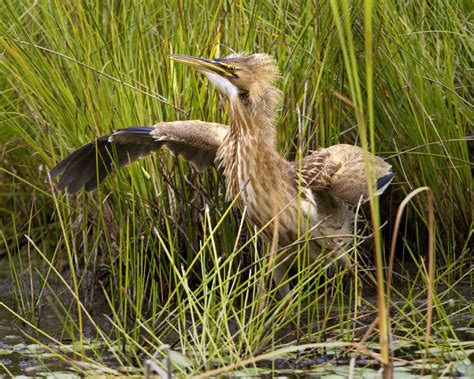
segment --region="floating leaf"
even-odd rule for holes
[[[172,366],[178,369],[183,369],[192,366],[192,362],[187,356],[180,352],[173,350],[169,349],[167,353],[168,357],[171,362]]]

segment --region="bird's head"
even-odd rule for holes
[[[259,108],[269,108],[273,111],[280,97],[279,91],[273,86],[278,72],[274,58],[265,54],[253,54],[251,55],[230,55],[226,57],[218,59],[208,59],[195,57],[184,55],[171,55],[173,60],[183,63],[200,71],[232,102],[238,102],[245,106],[249,106],[257,110]]]

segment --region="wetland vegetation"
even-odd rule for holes
[[[474,348],[472,219],[473,93],[472,3],[468,1],[374,1],[322,0],[300,4],[288,1],[98,1],[1,1],[0,7],[0,375],[112,375],[241,376],[376,377],[389,357],[397,377],[473,375]],[[310,151],[338,143],[357,144],[389,160],[397,177],[382,197],[359,209],[355,236],[347,251],[353,267],[344,269],[325,257],[312,264],[295,267],[290,294],[282,299],[269,280],[269,248],[231,203],[225,201],[223,181],[216,168],[199,174],[164,150],[117,173],[93,193],[80,192],[73,197],[58,192],[46,173],[73,149],[115,129],[175,120],[194,119],[228,123],[226,103],[205,79],[168,59],[176,53],[207,57],[224,56],[233,52],[265,52],[276,57],[280,74],[277,85],[284,93],[277,117],[278,151],[294,160]],[[303,242],[297,251],[303,256],[308,247]]]

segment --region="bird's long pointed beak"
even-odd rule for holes
[[[228,65],[218,60],[202,58],[179,54],[174,54],[169,57],[173,60],[177,62],[186,64],[186,65],[198,70],[206,72],[210,72],[224,77],[234,77],[233,73],[228,71]]]

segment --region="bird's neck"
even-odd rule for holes
[[[269,177],[281,177],[282,164],[283,160],[276,150],[276,134],[273,121],[274,115],[262,109],[246,106],[236,102],[232,102],[230,112],[230,130],[218,154],[223,166],[227,185],[227,196],[229,200],[242,193],[241,198],[241,205],[246,206],[247,202],[245,196],[249,187],[252,193],[259,189],[261,193],[270,192],[277,188],[265,188]]]

